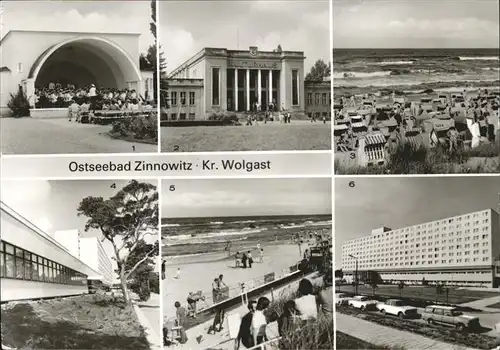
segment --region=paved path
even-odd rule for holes
[[[399,330],[389,327],[383,326],[351,316],[337,313],[336,318],[337,331],[345,333],[375,345],[408,349],[431,350],[474,350],[472,348],[441,342],[413,333]]]
[[[110,131],[111,125],[82,124],[71,122],[64,118],[45,119],[23,118],[0,118],[1,140],[1,150],[3,154],[35,154],[100,153],[132,153],[157,152],[157,146],[153,145],[113,139],[105,134]],[[135,151],[132,150],[135,145]]]
[[[148,341],[150,342],[152,349],[161,349],[162,340],[161,336],[160,313],[160,295],[152,293],[150,298],[147,302],[136,301],[135,305],[137,306],[138,310],[136,310],[139,320],[141,324],[145,329],[147,334]]]
[[[492,304],[500,303],[500,295],[497,296],[483,299],[482,299],[471,302],[460,304],[460,306],[469,307],[477,309],[485,310],[486,311],[499,312],[500,310],[498,309],[492,308],[488,308],[489,305],[494,305]]]

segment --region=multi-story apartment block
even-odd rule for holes
[[[493,287],[500,286],[500,239],[499,214],[491,209],[479,211],[396,229],[384,227],[373,230],[370,235],[345,242],[342,247],[341,266],[347,279],[353,279],[357,261],[359,274],[375,270],[385,282],[403,281],[409,283],[420,283],[424,280],[430,283],[443,283],[451,285],[461,285]]]

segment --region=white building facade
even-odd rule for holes
[[[424,280],[430,283],[442,283],[453,285],[496,287],[500,286],[500,239],[499,216],[497,212],[490,209],[460,215],[393,230],[386,226],[372,231],[371,235],[348,241],[342,245],[341,265],[346,279],[352,282],[357,262],[359,275],[373,270],[378,273],[383,281],[395,282],[402,281],[409,283],[420,283]]]
[[[113,284],[113,276],[115,275],[113,271],[111,258],[109,258],[100,241],[97,237],[86,237],[84,238],[80,238],[79,242],[80,246],[80,259],[95,270],[99,272],[102,277],[102,281],[105,285],[110,286]]]
[[[0,225],[1,231],[0,252],[1,302],[7,301],[22,300],[79,295],[88,293],[87,277],[98,275],[96,271],[73,255],[62,245],[49,235],[38,228],[25,218],[2,202],[0,202]]]
[[[42,88],[48,86],[50,82],[70,83],[80,87],[92,84],[106,88],[129,89],[134,89],[142,96],[153,97],[153,73],[149,71],[141,71],[139,65],[139,34],[115,33],[67,32],[11,30],[0,41],[1,62],[0,73],[0,109],[1,115],[8,115],[7,105],[11,93],[16,93],[21,87],[30,101],[35,92],[35,88]]]

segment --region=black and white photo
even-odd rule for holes
[[[393,0],[355,1],[333,0],[333,79],[335,99],[334,104],[334,149],[337,174],[434,174],[455,173],[500,173],[499,146],[500,65],[499,60],[499,3],[495,0],[474,1],[470,0],[458,1],[447,0],[429,1]]]
[[[335,179],[335,284],[337,347],[345,349],[374,348],[441,349],[458,348],[493,349],[500,345],[500,195],[500,176],[462,176],[458,177],[344,177]]]
[[[91,180],[68,181],[64,180],[48,180],[16,181],[2,181],[0,261],[1,287],[1,337],[3,349],[35,348],[40,349],[151,349],[160,347],[160,322],[158,214],[157,181]]]
[[[161,146],[163,152],[252,151],[275,150],[331,150],[331,93],[329,45],[329,1],[259,1],[166,1],[159,4],[159,34],[162,53]]]
[[[2,1],[2,35],[0,43],[2,62],[0,70],[1,90],[0,108],[1,116],[1,153],[9,154],[107,153],[158,152],[158,114],[156,74],[156,1],[148,1]]]

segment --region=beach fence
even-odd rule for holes
[[[272,272],[244,282],[222,288],[218,292],[212,291],[202,291],[192,292],[197,295],[198,303],[196,308],[196,312],[189,310],[189,314],[194,316],[199,314],[212,313],[216,312],[220,308],[225,309],[241,305],[246,305],[249,299],[264,291],[271,291],[271,295],[273,289],[278,287],[300,277],[301,273],[298,268],[298,263],[283,270],[279,273]]]

